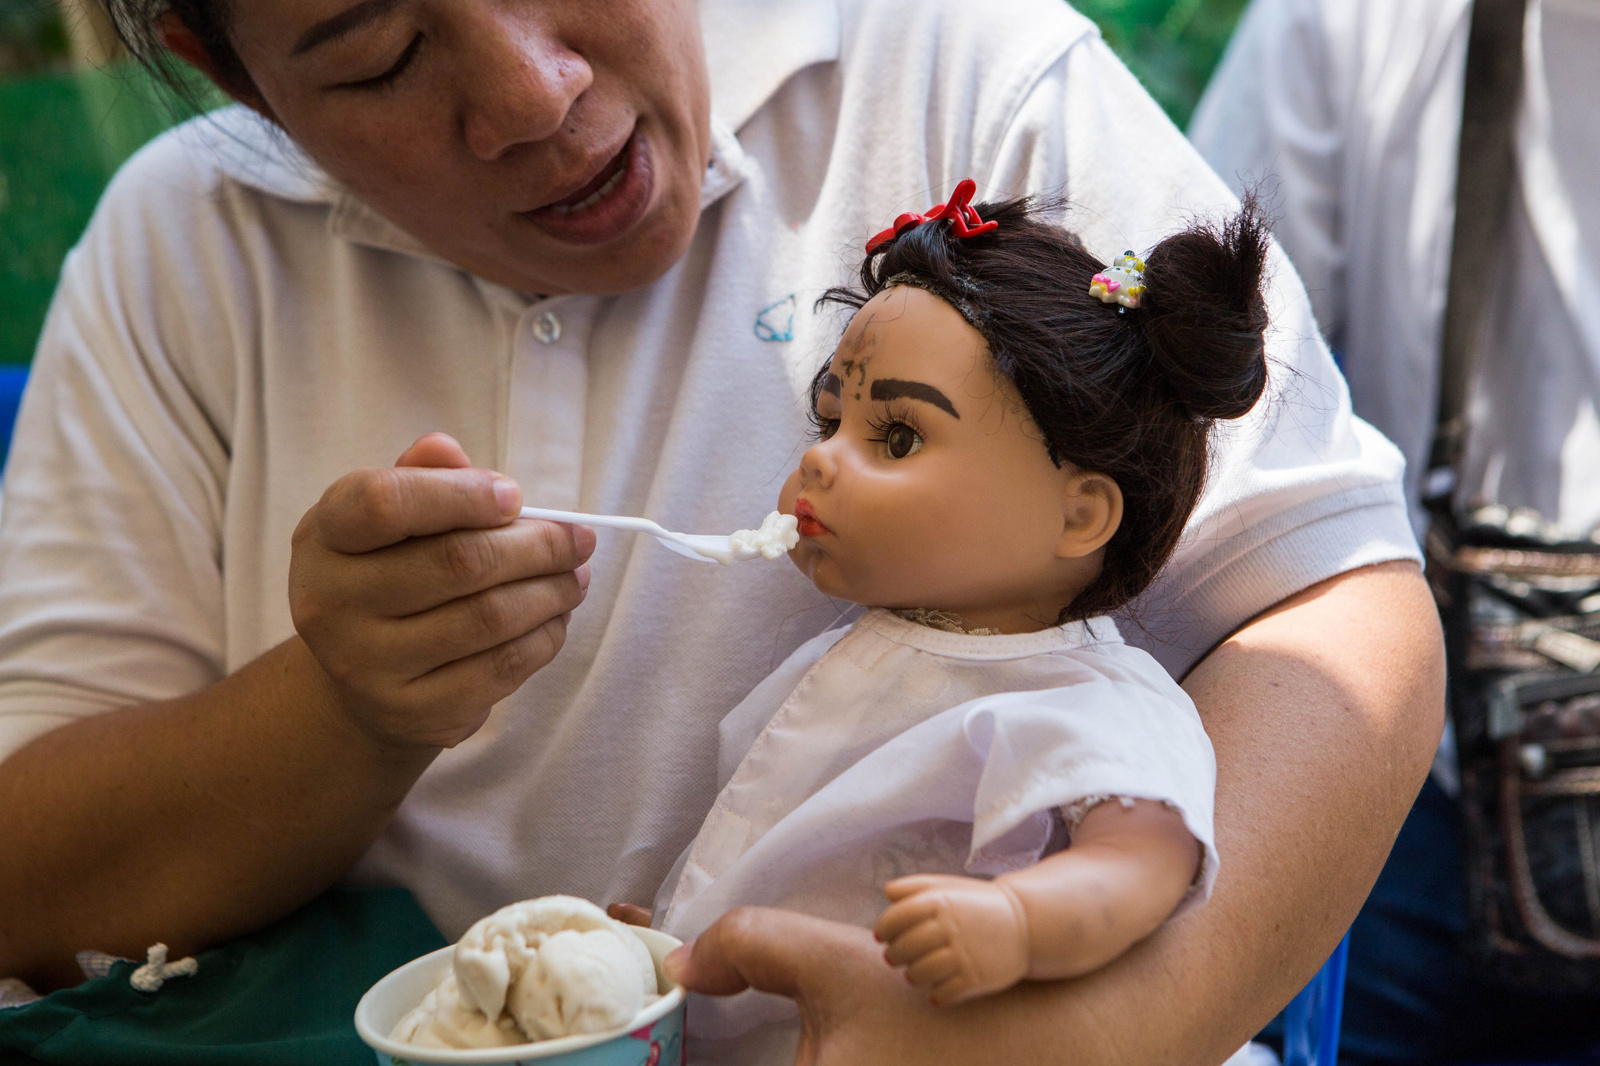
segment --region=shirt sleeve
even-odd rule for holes
[[[1347,387],[1322,340],[1299,275],[1276,247],[1269,262],[1268,389],[1261,403],[1243,419],[1218,424],[1205,492],[1171,561],[1148,592],[1123,613],[1126,631],[1176,677],[1188,671],[1209,649],[1253,616],[1319,581],[1365,565],[1420,556],[1406,513],[1402,488],[1403,459],[1389,441],[1353,414]],[[1107,259],[1128,248],[1143,252],[1193,218],[1222,218],[1239,207],[1236,198],[1098,37],[1087,37],[1068,49],[1022,100],[997,155],[990,181],[999,190],[1065,192],[1071,200],[1064,223]]]
[[[987,696],[946,713],[961,718],[961,733],[982,765],[975,787],[971,850],[965,867],[970,874],[992,876],[1031,866],[1045,855],[1058,810],[1090,800],[1109,798],[1160,802],[1179,814],[1204,853],[1196,881],[1177,908],[1179,913],[1208,900],[1220,866],[1214,831],[1215,756],[1197,712],[1188,696],[1143,652],[1121,645],[1084,657],[1095,666],[1082,681],[1067,688]]]
[[[189,243],[197,230],[184,215],[209,209],[189,178],[148,159],[131,163],[113,184],[79,247],[69,256],[34,360],[5,474],[0,546],[0,760],[52,727],[115,707],[175,697],[210,684],[222,676],[223,641],[220,539],[228,456],[218,419],[193,379],[166,356],[172,350],[226,352],[224,304],[206,289],[218,271]]]

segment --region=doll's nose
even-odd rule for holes
[[[818,442],[803,454],[800,463],[801,480],[804,485],[825,488],[831,487],[837,474],[837,459],[832,440]]]

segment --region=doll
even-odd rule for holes
[[[998,991],[1024,979],[1061,979],[1093,971],[1208,894],[1218,866],[1212,831],[1214,757],[1192,702],[1149,655],[1124,643],[1108,615],[1143,592],[1170,555],[1203,488],[1212,422],[1244,416],[1265,390],[1263,273],[1268,237],[1252,206],[1221,226],[1198,225],[1159,243],[1145,262],[1128,252],[1107,268],[1029,199],[970,207],[971,181],[930,214],[904,216],[869,245],[858,288],[833,289],[823,299],[855,310],[841,342],[810,388],[817,437],[781,490],[780,511],[797,516],[801,538],[790,558],[825,593],[869,608],[858,621],[806,643],[722,721],[719,758],[720,793],[706,822],[665,883],[654,910],[665,931],[689,939],[738,904],[779,906],[874,927],[891,963],[942,1006]],[[695,997],[689,1021],[705,1061],[784,1062],[799,1027],[789,1001],[749,992],[723,1000]]]

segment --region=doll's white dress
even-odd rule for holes
[[[1192,701],[1151,656],[1124,643],[1110,618],[1098,618],[1028,634],[988,636],[943,632],[874,608],[853,625],[824,633],[800,648],[722,720],[719,750],[719,795],[696,838],[684,852],[656,900],[661,929],[684,940],[698,935],[720,915],[740,905],[775,906],[869,927],[885,907],[884,882],[913,872],[990,876],[1025,867],[1066,843],[1073,819],[1104,798],[1149,799],[1170,805],[1205,849],[1202,868],[1178,912],[1207,899],[1219,866],[1213,838],[1214,755]],[[692,997],[690,1062],[791,1063],[799,1025],[793,1003],[780,997],[748,992],[729,998]]]

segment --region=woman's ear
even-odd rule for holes
[[[276,122],[275,117],[252,83],[236,84],[240,77],[220,69],[198,36],[175,14],[169,12],[159,17],[157,25],[159,36],[165,47],[184,62],[200,71],[221,90],[233,99],[257,111],[270,120]]]
[[[1057,558],[1081,558],[1096,552],[1108,542],[1120,526],[1125,503],[1120,488],[1112,478],[1099,473],[1076,471],[1067,479],[1062,498],[1063,529],[1056,548]]]

